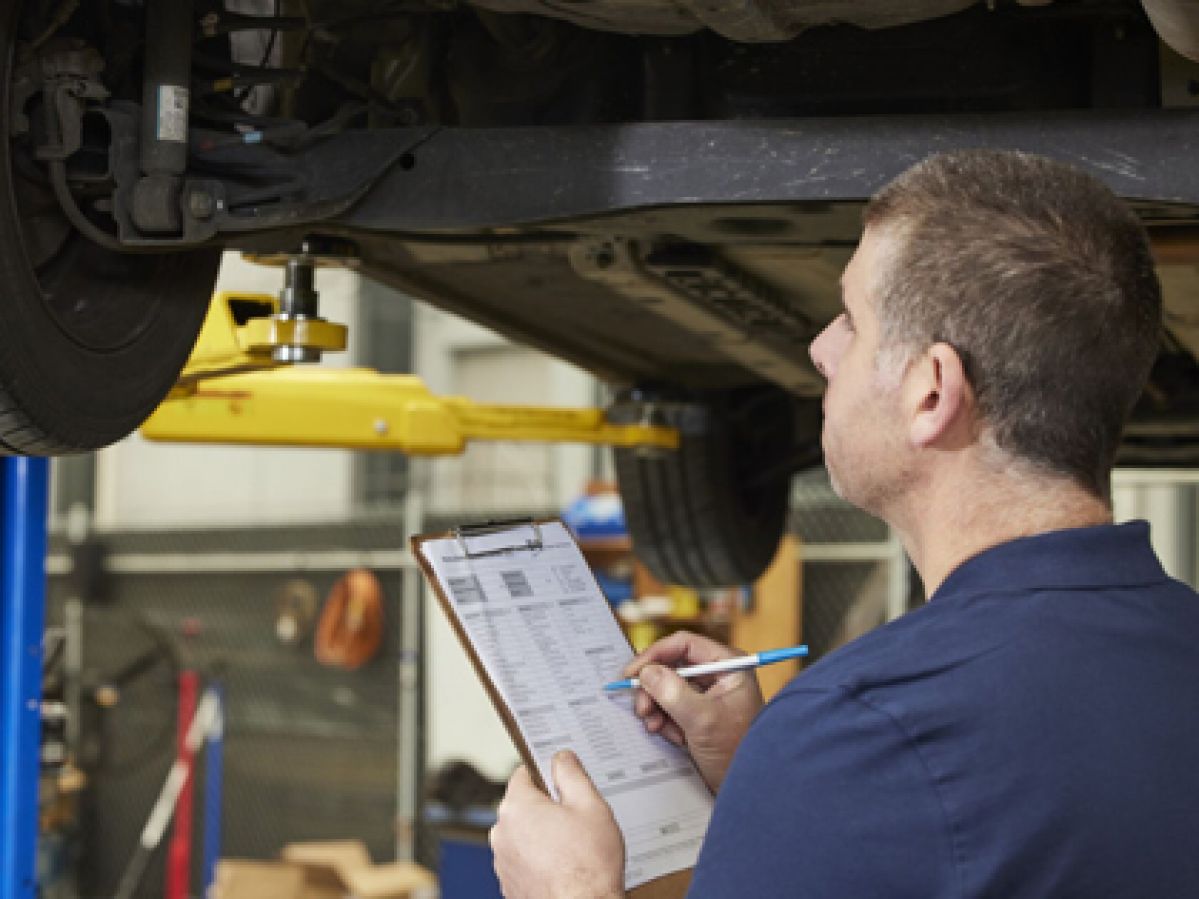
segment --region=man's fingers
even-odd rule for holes
[[[494,851],[503,842],[504,828],[501,823],[509,818],[520,805],[527,801],[531,794],[540,794],[525,765],[520,765],[513,773],[508,782],[504,796],[496,810],[497,824],[489,830],[488,841]]]
[[[685,732],[702,712],[705,701],[701,695],[672,670],[658,665],[651,665],[642,670],[641,679],[643,687],[652,697],[665,714],[679,724]]]
[[[676,631],[657,641],[636,656],[630,662],[625,669],[631,676],[646,665],[652,663],[669,664],[686,659],[693,640],[699,637],[686,631]]]
[[[737,654],[721,644],[706,637],[685,631],[677,631],[656,642],[634,658],[624,669],[624,676],[634,676],[647,665],[652,663],[674,666],[680,663],[693,664],[718,660],[731,657]]]
[[[521,765],[513,773],[508,782],[504,796],[496,810],[497,818],[502,819],[506,817],[522,805],[531,801],[548,800],[532,779],[526,766]]]
[[[646,691],[639,689],[636,693],[634,699],[634,713],[643,718],[650,714],[654,709],[654,703],[652,698]]]
[[[645,719],[644,723],[647,730],[651,733],[661,735],[677,746],[685,746],[685,739],[682,731],[678,724],[672,721],[660,712],[656,712]]]
[[[514,796],[520,794],[526,793],[530,790],[538,790],[526,766],[520,764],[510,777],[507,788],[506,796]]]
[[[514,783],[533,785],[533,780],[526,765],[521,764],[515,769],[509,781],[510,785]]]
[[[686,745],[685,736],[679,726],[674,722],[666,720],[658,733],[676,746],[683,747]]]
[[[563,805],[574,806],[585,805],[600,797],[590,778],[575,754],[567,749],[555,754],[552,761],[552,774]]]

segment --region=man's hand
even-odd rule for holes
[[[715,792],[719,789],[739,743],[763,704],[762,694],[752,671],[732,672],[685,680],[674,674],[673,668],[732,658],[742,654],[707,638],[686,632],[676,632],[652,645],[625,668],[624,676],[639,676],[642,688],[635,698],[634,709],[651,732],[659,733],[677,745],[687,748],[710,789]]]
[[[573,753],[566,751],[556,754],[551,767],[560,802],[555,802],[536,786],[524,766],[514,772],[497,812],[497,822],[489,834],[495,860],[495,868],[506,899],[528,899],[533,896],[560,899],[610,899],[624,896],[624,841],[610,809]]]

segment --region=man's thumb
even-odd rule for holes
[[[698,712],[703,699],[700,694],[672,670],[660,665],[653,664],[645,667],[638,675],[641,685],[664,711],[686,732],[690,723]]]
[[[552,760],[552,773],[561,801],[565,805],[577,806],[592,800],[599,795],[589,776],[574,752],[565,750],[555,754]]]

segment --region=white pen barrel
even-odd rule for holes
[[[759,664],[759,658],[757,654],[743,656],[681,668],[676,671],[679,676],[684,678],[752,668]]]

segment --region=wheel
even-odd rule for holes
[[[797,399],[773,388],[749,388],[708,394],[688,403],[650,403],[663,423],[680,428],[682,442],[677,452],[651,453],[626,449],[615,450],[616,472],[634,552],[655,576],[666,583],[705,587],[745,584],[754,581],[771,562],[785,528],[791,477],[796,468],[819,460],[819,444],[798,442]],[[645,404],[618,404],[613,411],[613,420],[636,421]]]
[[[15,55],[22,25],[22,3],[10,3],[0,13],[0,123],[5,138],[0,139],[0,367],[0,454],[62,454],[95,449],[116,441],[137,427],[164,397],[187,358],[204,317],[219,263],[220,250],[132,255],[102,249],[76,232],[61,214],[42,166],[33,160],[29,134],[10,137]]]

